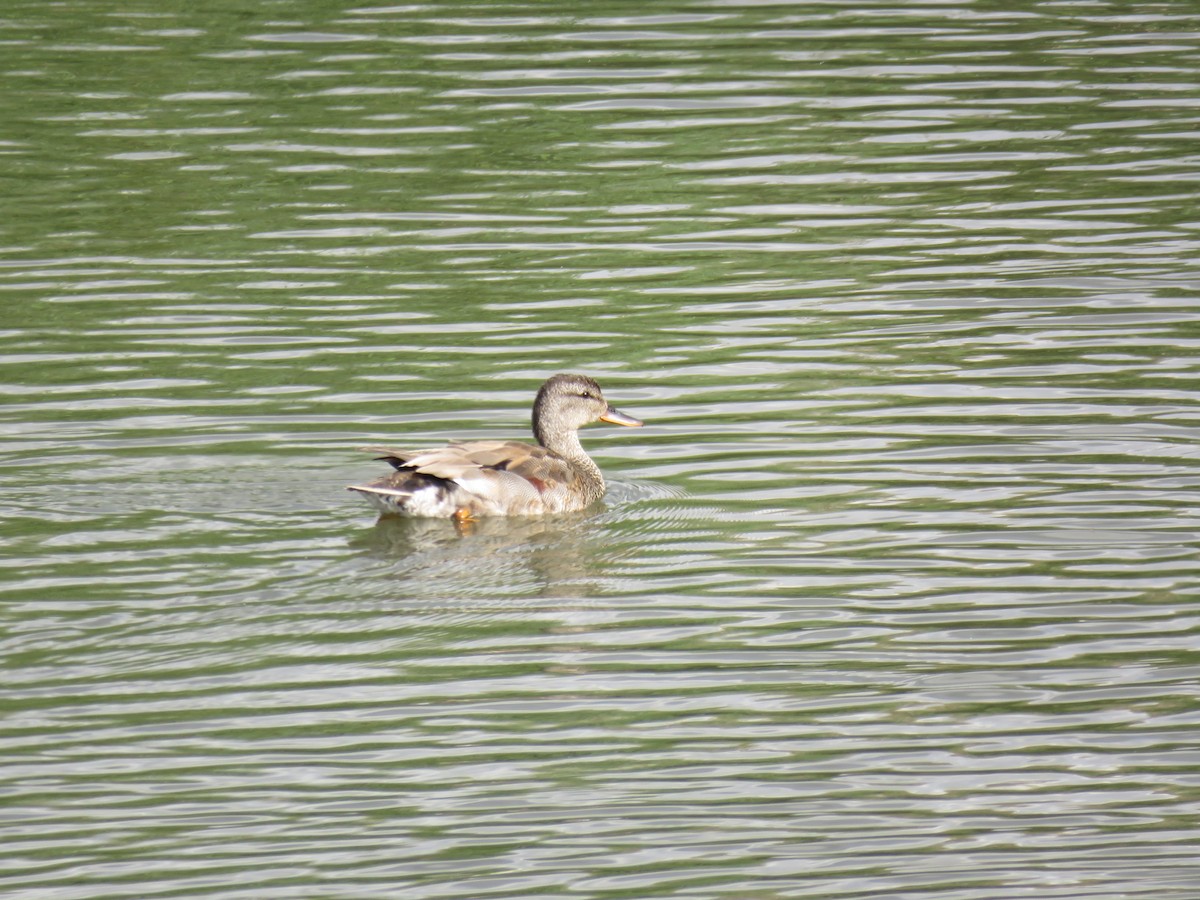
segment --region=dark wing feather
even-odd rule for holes
[[[396,469],[399,469],[407,464],[408,460],[422,452],[423,451],[415,451],[399,450],[381,447],[359,447],[360,451],[382,454],[374,458],[381,461],[385,461],[391,465]]]

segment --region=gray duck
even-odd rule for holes
[[[532,431],[538,443],[491,440],[456,442],[437,449],[407,451],[376,447],[362,449],[382,454],[377,459],[390,463],[396,471],[367,484],[347,488],[360,493],[383,514],[419,517],[452,517],[461,521],[479,517],[550,514],[581,510],[603,496],[606,488],[602,473],[579,443],[578,429],[597,420],[636,428],[643,422],[612,407],[605,399],[597,382],[580,374],[557,374],[546,381],[537,393],[532,412]]]

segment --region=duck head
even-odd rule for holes
[[[612,407],[604,397],[598,383],[590,377],[576,374],[556,374],[545,382],[538,392],[533,409],[533,433],[542,446],[552,447],[560,435],[565,436],[592,422],[601,421],[631,427],[643,426],[643,422]]]

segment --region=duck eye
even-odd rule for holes
[[[594,394],[587,390],[585,390],[580,393],[580,397],[587,399],[596,399]]]

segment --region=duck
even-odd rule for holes
[[[383,515],[414,517],[448,517],[464,523],[481,517],[544,515],[580,511],[603,497],[607,487],[600,469],[584,450],[577,435],[580,428],[597,421],[630,427],[642,427],[644,422],[610,406],[596,380],[581,374],[558,373],[545,381],[538,391],[532,407],[532,429],[536,444],[519,441],[487,440],[455,442],[440,448],[411,451],[371,446],[360,449],[381,454],[375,459],[389,463],[395,471],[370,483],[348,486],[348,490],[359,493]]]

